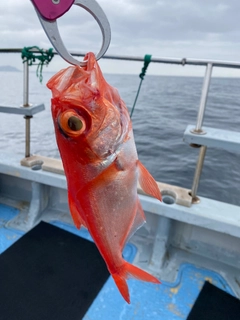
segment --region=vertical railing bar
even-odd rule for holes
[[[25,157],[30,157],[30,120],[31,116],[25,116]]]
[[[23,64],[23,105],[24,107],[28,107],[30,106],[29,101],[29,70],[28,61],[25,61]],[[30,120],[32,116],[25,116],[25,157],[30,157]]]
[[[208,63],[206,69],[204,80],[203,84],[201,98],[198,113],[196,127],[193,131],[193,133],[201,133],[202,131],[202,126],[205,112],[209,89],[211,80],[212,68],[213,67],[211,63]]]
[[[197,192],[200,178],[202,171],[204,161],[206,153],[207,147],[205,146],[201,146],[199,153],[198,160],[197,162],[194,176],[193,181],[191,192],[192,199],[192,203],[198,203],[199,201],[198,197],[197,196]]]
[[[198,112],[197,121],[195,129],[191,131],[192,133],[197,134],[202,134],[206,133],[202,130],[203,121],[207,102],[208,94],[210,86],[212,71],[213,66],[212,63],[208,63],[206,67],[202,90],[201,98]],[[197,192],[204,162],[205,157],[207,148],[206,146],[201,146],[200,149],[195,171],[191,192],[192,199],[192,203],[197,203],[199,202],[199,198],[197,196]]]
[[[28,61],[24,61],[23,66],[23,105],[24,107],[28,107],[29,105],[29,70]]]

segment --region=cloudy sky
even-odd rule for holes
[[[155,57],[195,58],[235,61],[240,61],[240,0],[234,0],[132,0],[98,0],[109,20],[112,32],[112,40],[107,54],[142,56],[148,53]],[[41,26],[30,0],[9,0],[0,2],[0,48],[18,48],[35,45],[46,49],[52,47]],[[97,52],[101,44],[101,34],[97,24],[88,12],[76,6],[72,6],[69,12],[57,20],[61,35],[68,50],[86,52],[90,51]],[[204,68],[200,67],[159,65],[152,63],[149,67],[148,74],[204,75]],[[104,72],[119,73],[139,73],[143,63],[133,62],[129,63],[105,60],[101,60],[101,65]],[[21,69],[21,59],[19,54],[0,54],[0,65],[10,64]],[[216,69],[213,75],[220,76],[240,76],[240,70]],[[49,70],[56,71],[67,65],[60,57],[55,57],[49,66]]]

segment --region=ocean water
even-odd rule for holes
[[[203,79],[196,77],[152,76],[148,74],[143,82],[141,92],[132,119],[136,145],[140,159],[156,180],[187,188],[191,188],[195,168],[199,150],[191,147],[183,142],[183,134],[188,124],[195,125],[200,98]],[[209,148],[206,155],[198,193],[199,195],[229,203],[240,205],[240,155],[219,149]],[[228,78],[213,78],[211,84],[204,121],[203,125],[240,132],[240,79]],[[29,103],[44,103],[46,110],[34,116],[31,122],[31,153],[39,154],[51,157],[59,158],[59,153],[56,144],[50,110],[51,92],[44,86],[53,73],[44,72],[43,84],[40,84],[34,72],[30,72],[30,88]],[[25,123],[21,115],[0,114],[0,150],[19,153],[24,157]],[[22,105],[23,79],[22,72],[0,72],[0,105],[17,106]],[[109,83],[117,88],[130,110],[137,91],[139,80],[138,75],[112,75],[106,74],[106,78]]]

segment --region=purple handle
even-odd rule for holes
[[[61,16],[70,9],[75,0],[31,0],[35,7],[41,15],[45,19],[50,21],[55,20]]]

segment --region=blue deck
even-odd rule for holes
[[[218,274],[209,270],[203,269],[190,264],[184,264],[180,266],[177,278],[174,283],[170,283],[164,282],[160,285],[146,283],[132,279],[128,281],[131,299],[131,305],[127,304],[120,295],[111,277],[107,281],[85,316],[83,320],[98,320],[106,319],[110,320],[117,319],[121,320],[128,319],[154,319],[175,320],[186,319],[205,281],[209,281],[220,288],[231,294],[234,294],[226,281]],[[20,231],[5,228],[4,224],[18,214],[18,210],[5,205],[0,204],[0,254],[21,237],[24,233]],[[78,230],[72,226],[54,221],[53,224],[68,231],[85,238],[91,240],[89,233],[84,229]],[[132,261],[136,253],[136,247],[128,243],[124,251],[125,260]]]

